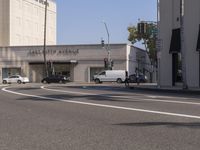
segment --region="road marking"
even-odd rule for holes
[[[171,96],[160,96],[150,95],[146,95],[147,97],[152,98],[176,98],[183,99],[187,100],[188,98],[183,97]],[[192,99],[197,100],[197,98],[189,98]]]
[[[144,112],[146,113],[157,114],[171,116],[182,117],[187,118],[200,119],[200,116],[191,115],[183,114],[174,113],[166,112],[157,111],[141,109],[128,107],[124,107],[111,105],[100,104],[96,103],[92,103],[77,101],[67,100],[56,98],[47,97],[34,95],[21,93],[8,90],[7,91],[8,87],[6,87],[1,89],[5,92],[6,92],[18,95],[30,97],[39,98],[49,100],[60,101],[68,103],[79,104],[83,105],[94,106],[108,108],[124,110],[134,111],[139,112]]]
[[[195,102],[177,101],[169,100],[153,99],[142,99],[139,101],[150,101],[155,102],[170,103],[183,104],[196,105],[200,105],[200,103]],[[44,86],[41,86],[41,88],[49,91],[53,91],[67,93],[82,95],[89,95],[87,96],[93,95],[97,95],[99,94],[85,93],[81,92],[67,91],[52,89],[45,88]],[[118,96],[106,95],[102,95],[105,97],[120,98],[129,99],[133,99],[133,97],[131,96]],[[165,96],[168,97],[170,96]]]

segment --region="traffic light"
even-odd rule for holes
[[[103,48],[105,46],[104,41],[105,40],[101,39],[101,44]]]
[[[141,22],[137,24],[137,29],[139,34],[142,34],[143,33],[144,23],[141,23]]]
[[[112,59],[111,61],[111,67],[115,66],[114,65],[114,61]]]
[[[139,34],[146,34],[148,30],[148,24],[144,22],[141,22],[137,24],[137,29]]]
[[[109,63],[108,65],[108,59],[106,58],[104,58],[104,67],[107,71],[108,67]]]
[[[146,23],[144,23],[144,29],[143,34],[146,34],[148,31],[148,24]]]

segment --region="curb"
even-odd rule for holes
[[[148,87],[139,87],[134,86],[130,87],[127,88],[134,90],[147,91],[156,92],[171,93],[184,94],[188,94],[192,95],[190,94],[200,95],[200,90],[196,90],[184,89],[168,89],[153,87],[152,88]]]

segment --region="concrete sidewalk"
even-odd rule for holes
[[[67,86],[95,86],[104,87],[102,86],[114,87],[125,88],[134,90],[140,90],[160,92],[164,92],[179,93],[190,93],[199,94],[200,96],[200,88],[184,89],[183,89],[181,85],[174,87],[160,87],[156,84],[158,83],[140,83],[138,86],[137,83],[129,83],[129,87],[128,85],[126,88],[125,83],[119,84],[115,82],[105,82],[101,84],[96,84],[93,82],[88,83],[84,82],[70,82],[65,85]]]
[[[181,85],[174,87],[160,87],[156,84],[158,83],[140,83],[138,86],[137,83],[129,83],[129,87],[128,85],[126,88],[125,83],[119,84],[115,82],[105,82],[101,84],[96,84],[93,82],[89,83],[79,82],[70,82],[66,84],[68,85],[66,86],[95,86],[104,87],[102,86],[114,87],[125,88],[133,90],[147,91],[158,92],[167,92],[172,93],[189,94],[195,94],[200,95],[200,88],[184,89],[183,89]]]
[[[193,88],[187,89],[183,89],[182,86],[170,87],[160,87],[156,84],[158,83],[144,83],[144,84],[142,83],[138,85],[134,83],[135,84],[130,83],[128,88],[133,89],[139,90],[152,91],[164,92],[177,93],[192,94],[196,94],[200,95],[200,88]]]
[[[51,84],[33,83],[29,83],[24,85],[24,86],[29,85],[37,86],[40,85],[57,85],[68,86],[79,87],[77,86],[86,87],[88,86],[93,87],[112,87],[116,89],[117,88],[125,90],[125,89],[132,90],[142,91],[159,92],[166,92],[170,93],[191,94],[200,95],[200,88],[186,89],[188,90],[182,89],[182,86],[170,87],[159,87],[158,88],[157,83],[140,83],[138,86],[137,83],[129,83],[129,85],[127,88],[124,83],[119,84],[115,82],[105,82],[101,84],[96,84],[93,82],[89,83],[85,82],[68,82],[65,84]],[[0,84],[1,87],[6,86],[11,86],[10,84],[8,85]],[[21,86],[23,85],[18,85]]]

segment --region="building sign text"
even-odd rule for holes
[[[57,50],[47,49],[46,51],[46,55],[53,55],[57,56],[72,55],[77,55],[79,53],[79,49],[71,49]],[[30,56],[38,56],[43,55],[43,50],[29,50],[27,55]]]

